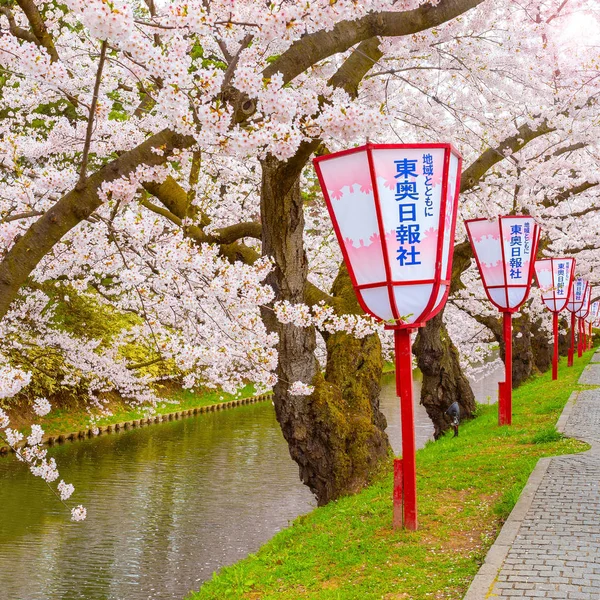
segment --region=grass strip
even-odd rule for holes
[[[155,415],[160,415],[227,402],[237,399],[252,397],[255,393],[254,385],[247,385],[234,395],[219,391],[192,392],[188,390],[177,390],[169,392],[168,397],[174,402],[160,402],[156,407]],[[69,407],[65,408],[56,408],[44,417],[36,417],[36,422],[40,423],[46,435],[54,436],[80,430],[84,430],[90,427],[90,414],[82,407],[75,408]],[[98,420],[95,424],[102,426],[140,419],[147,416],[145,407],[133,408],[124,402],[113,402],[111,406],[112,415]]]
[[[552,382],[550,372],[530,380],[513,393],[513,426],[497,427],[497,406],[478,405],[477,418],[462,424],[458,439],[448,435],[417,452],[419,527],[417,532],[395,531],[391,528],[392,503],[391,498],[392,482],[391,465],[378,481],[358,494],[340,499],[297,519],[254,554],[231,566],[224,568],[188,598],[192,600],[282,600],[313,599],[332,600],[461,599],[540,457],[585,451],[590,447],[581,442],[565,438],[556,431],[555,425],[572,391],[578,389],[577,380],[593,354],[590,350],[570,368],[561,360],[558,381]]]

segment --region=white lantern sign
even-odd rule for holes
[[[449,292],[462,158],[450,144],[420,144],[382,145],[368,144],[360,147],[316,158],[314,164],[336,234],[358,301],[365,312],[384,322],[387,328],[395,329],[396,371],[397,390],[401,400],[402,424],[402,459],[396,459],[394,466],[394,526],[415,530],[417,525],[414,413],[410,332],[441,311]]]

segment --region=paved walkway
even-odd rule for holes
[[[573,393],[557,425],[557,429],[566,435],[591,443],[591,451],[581,454],[541,459],[532,474],[518,502],[504,526],[463,600],[508,599],[535,599],[600,600],[600,388]],[[600,385],[600,352],[597,352],[582,374],[579,384]]]

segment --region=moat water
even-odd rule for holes
[[[179,600],[223,566],[234,562],[256,550],[297,516],[310,511],[316,504],[309,490],[299,482],[297,465],[292,461],[269,402],[210,413],[53,447],[48,451],[58,462],[62,478],[76,486],[73,502],[87,506],[88,518],[82,523],[70,523],[68,514],[42,481],[29,475],[25,466],[12,457],[0,457],[0,600]],[[392,375],[384,378],[380,405],[388,420],[388,435],[397,454],[401,448],[399,406]],[[503,371],[499,367],[473,386],[480,403],[494,393]],[[419,448],[432,438],[433,427],[422,406],[416,405],[416,433]],[[418,372],[415,376],[415,399],[419,399],[420,383]]]

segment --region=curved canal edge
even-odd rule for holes
[[[272,400],[273,392],[264,393],[229,401],[215,403],[174,412],[157,415],[145,418],[132,419],[100,426],[89,427],[75,431],[44,435],[41,444],[51,446],[68,442],[73,442],[99,436],[105,434],[116,433],[150,425],[176,420],[204,413],[228,409],[244,405]],[[5,456],[14,453],[14,449],[5,444],[0,446],[0,456]],[[383,369],[382,377],[396,373],[392,364],[386,364]],[[24,447],[27,442],[23,441],[17,448]]]
[[[50,446],[67,442],[73,442],[105,434],[116,433],[163,422],[177,420],[203,413],[225,410],[239,406],[272,400],[272,392],[240,399],[187,409],[144,418],[136,419],[100,426],[92,427],[68,433],[43,436],[42,444]],[[16,451],[11,447],[3,444],[0,448],[0,456],[5,456]],[[23,447],[27,444],[23,443],[17,447]]]
[[[51,446],[68,442],[73,442],[95,437],[105,434],[116,433],[150,425],[171,421],[204,413],[228,409],[243,405],[272,400],[273,396],[272,392],[265,393],[232,400],[194,407],[188,409],[166,413],[145,418],[131,419],[114,423],[92,427],[88,427],[74,431],[68,431],[44,435],[41,444]],[[382,373],[382,383],[384,378],[395,375],[395,366],[391,363],[385,363]],[[0,446],[0,457],[14,453],[14,449],[5,444]],[[415,389],[416,397],[420,397],[420,389]],[[24,447],[27,442],[23,441],[17,448]],[[419,373],[417,368],[414,373]],[[429,432],[424,432],[427,437]],[[472,382],[473,387],[477,384]]]
[[[212,412],[232,408],[243,405],[272,400],[273,392],[267,392],[242,398],[200,406],[144,418],[132,419],[109,424],[83,428],[76,431],[68,431],[44,435],[41,444],[51,446],[68,442],[73,442],[99,436],[105,434],[114,433],[188,417],[203,413]],[[382,383],[384,378],[395,375],[395,366],[391,363],[385,363],[382,373]],[[14,453],[14,449],[5,444],[0,446],[0,457]],[[472,385],[478,401],[482,401],[481,395],[476,388],[477,383],[473,381]],[[415,389],[416,397],[420,397],[420,388]],[[24,447],[27,442],[23,441],[17,448]],[[414,373],[419,373],[417,368]],[[427,437],[429,432],[424,432]]]

